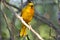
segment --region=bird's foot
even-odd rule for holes
[[[31,25],[29,25],[29,31],[31,29]]]

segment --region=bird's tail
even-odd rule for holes
[[[26,29],[27,29],[25,25],[22,25],[22,27],[20,31],[20,36],[23,37],[27,35]]]

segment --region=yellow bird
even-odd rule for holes
[[[26,23],[28,24],[32,19],[34,15],[34,6],[33,2],[28,2],[28,4],[22,9],[21,16]],[[22,27],[20,31],[20,35],[21,37],[25,37],[27,34],[26,27],[23,23],[22,26]]]

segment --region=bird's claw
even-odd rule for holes
[[[29,31],[31,29],[31,25],[29,25]]]

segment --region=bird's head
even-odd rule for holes
[[[29,4],[28,2],[28,7],[29,5],[32,9],[34,6],[33,2],[30,2]]]

